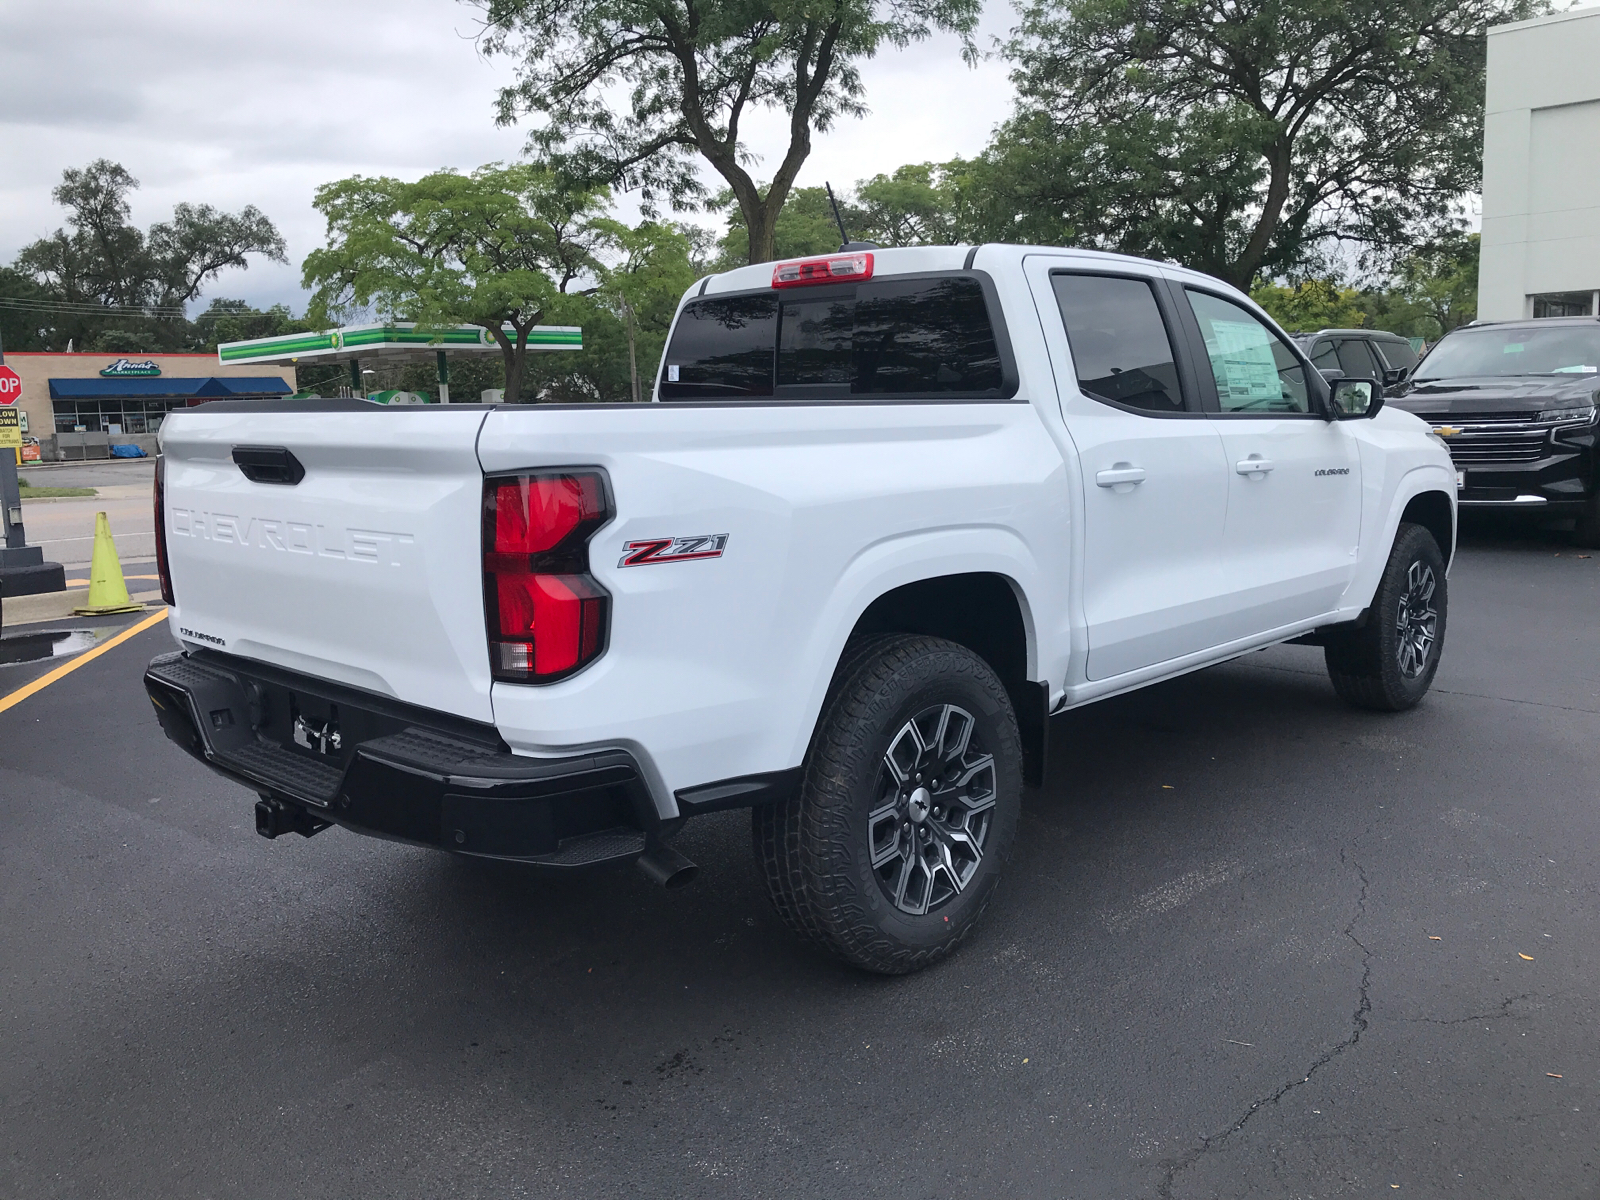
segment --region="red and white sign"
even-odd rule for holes
[[[19,375],[10,367],[0,364],[0,405],[11,405],[20,399],[22,387],[22,381]]]

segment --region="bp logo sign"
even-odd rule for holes
[[[152,377],[161,375],[160,367],[151,359],[141,360],[132,360],[120,358],[98,372],[103,377]]]

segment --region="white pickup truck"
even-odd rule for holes
[[[1207,276],[1138,259],[1061,249],[990,246],[870,250],[735,270],[703,279],[682,299],[649,404],[387,407],[358,401],[214,402],[166,421],[156,494],[161,574],[179,650],[151,662],[145,680],[165,733],[191,754],[256,793],[259,832],[313,834],[329,826],[556,870],[635,861],[660,882],[681,882],[694,868],[667,840],[695,814],[750,807],[755,849],[777,911],[796,932],[865,969],[908,972],[949,953],[983,911],[1013,844],[1024,784],[1043,782],[1049,715],[1291,639],[1322,644],[1337,693],[1361,707],[1399,711],[1423,697],[1439,663],[1455,525],[1455,474],[1447,451],[1419,418],[1385,407],[1376,381],[1324,377],[1247,297]]]

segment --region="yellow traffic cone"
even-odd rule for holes
[[[78,615],[103,615],[139,611],[146,606],[132,602],[128,592],[109,526],[107,515],[104,511],[96,513],[96,520],[90,581],[86,606],[73,610]]]

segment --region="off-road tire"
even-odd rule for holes
[[[1021,739],[1009,697],[991,667],[975,653],[953,642],[927,636],[889,635],[851,649],[836,673],[805,760],[800,787],[791,799],[752,810],[753,844],[774,905],[783,922],[798,935],[862,969],[897,975],[921,969],[946,956],[959,944],[986,909],[1012,847],[1020,810],[1022,783]],[[971,745],[992,758],[992,800],[979,858],[964,885],[933,905],[934,883],[928,879],[929,910],[921,913],[902,911],[873,866],[868,816],[880,804],[885,756],[911,720],[936,708],[971,717]]]
[[[1351,706],[1374,711],[1399,712],[1415,706],[1429,690],[1438,666],[1446,633],[1447,589],[1443,556],[1431,533],[1421,525],[1401,523],[1364,626],[1332,637],[1325,647],[1325,660],[1335,692]],[[1431,574],[1435,630],[1418,670],[1411,674],[1402,664],[1408,619],[1414,620],[1411,607],[1402,607],[1414,591],[1414,578]]]

